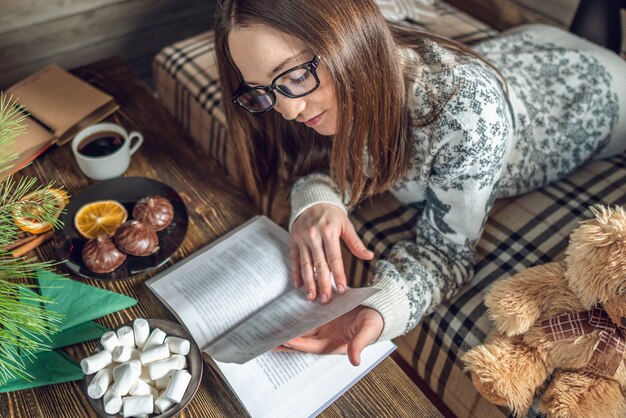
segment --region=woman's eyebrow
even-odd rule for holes
[[[267,78],[271,79],[276,74],[283,69],[286,65],[288,63],[294,60],[304,54],[309,50],[307,49],[308,50],[304,50],[297,54],[288,58],[281,63],[277,66],[268,74],[267,73]]]

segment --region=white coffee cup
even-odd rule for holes
[[[142,144],[143,140],[142,134],[136,131],[128,132],[121,126],[113,123],[100,123],[87,127],[79,132],[72,141],[72,150],[81,171],[88,177],[94,180],[106,180],[120,176],[126,171],[130,164],[130,158]]]

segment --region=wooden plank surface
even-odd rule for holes
[[[192,146],[192,141],[175,121],[119,59],[111,59],[88,66],[75,73],[114,96],[121,106],[121,110],[112,118],[129,129],[138,130],[144,134],[144,144],[134,156],[126,176],[142,176],[157,179],[177,190],[185,202],[189,216],[189,227],[184,241],[167,266],[182,259],[256,214],[256,210],[251,202],[207,156]],[[391,358],[387,358],[377,367],[322,413],[323,417],[391,416],[396,417],[439,417],[439,413]],[[4,394],[0,394],[0,417],[20,418],[43,417],[94,417],[95,413],[82,391],[81,382],[77,381]],[[138,305],[96,320],[110,329],[137,317],[176,319],[142,283],[155,272],[130,280],[111,282],[80,279],[84,282],[131,296],[139,301]],[[245,411],[235,396],[211,368],[205,364],[201,386],[191,402],[179,417],[221,417],[246,416]],[[70,193],[75,193],[92,183],[79,172],[68,146],[50,150],[20,173],[36,176],[43,182],[53,180],[65,186]],[[66,352],[77,361],[84,358],[96,347],[96,340],[65,348]],[[37,250],[41,259],[55,259],[50,243]]]
[[[84,13],[127,0],[18,0],[2,0],[2,13],[0,16],[0,34],[35,25],[48,21],[59,19],[67,16]]]

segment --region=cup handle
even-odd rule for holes
[[[128,140],[131,144],[130,149],[129,148],[130,155],[133,155],[141,145],[143,142],[143,135],[138,132],[134,131],[129,133]],[[133,145],[132,143],[133,139],[137,139]]]

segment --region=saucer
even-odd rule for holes
[[[68,260],[62,264],[71,272],[85,278],[107,280],[115,280],[128,279],[155,270],[167,262],[183,241],[188,227],[188,217],[186,207],[182,199],[177,192],[165,184],[153,179],[141,177],[120,177],[86,187],[73,196],[60,219],[63,223],[63,228],[55,233],[53,240],[53,245],[57,258],[62,261]],[[135,256],[129,255],[122,265],[110,273],[95,273],[88,269],[82,261],[82,250],[88,240],[82,237],[76,230],[74,226],[74,217],[79,208],[86,204],[96,201],[105,200],[114,200],[120,202],[130,215],[136,202],[142,198],[155,195],[159,195],[169,200],[174,209],[174,217],[172,223],[165,229],[157,232],[159,240],[159,250],[148,256]]]

